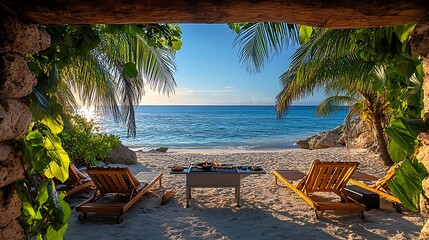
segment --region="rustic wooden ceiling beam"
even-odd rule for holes
[[[398,25],[416,23],[428,15],[429,8],[427,0],[321,0],[317,1],[303,0],[212,0],[205,1],[193,0],[67,0],[0,0],[0,7],[10,12],[14,12],[22,17],[38,23],[51,24],[95,24],[100,23],[113,24],[136,23],[215,23],[238,22],[284,22],[302,24],[321,27],[340,28],[359,28]]]

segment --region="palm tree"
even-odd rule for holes
[[[357,46],[351,35],[355,34],[357,30],[329,30],[317,29],[313,34],[310,40],[304,44],[294,53],[289,69],[280,77],[280,81],[283,86],[282,91],[276,96],[276,108],[278,117],[282,118],[284,113],[287,113],[289,107],[294,101],[311,95],[316,89],[323,88],[328,91],[330,89],[337,93],[341,92],[347,94],[342,97],[335,97],[329,98],[322,103],[325,107],[319,107],[320,113],[327,110],[329,105],[330,112],[334,109],[333,105],[337,104],[356,103],[354,110],[358,106],[365,107],[371,118],[371,122],[374,127],[380,149],[380,155],[386,165],[390,165],[393,163],[387,151],[387,146],[383,129],[386,119],[385,111],[386,101],[382,91],[376,91],[372,89],[374,85],[372,84],[375,80],[377,66],[375,61],[365,61],[356,54]],[[251,62],[258,69],[262,66],[265,59],[260,57],[255,58],[250,54],[244,54],[246,49],[267,49],[267,45],[273,44],[277,50],[282,43],[275,38],[272,38],[273,34],[265,34],[265,38],[247,37],[249,39],[257,39],[258,41],[249,42],[249,45],[253,44],[253,47],[247,46],[242,48],[241,60]],[[362,102],[355,102],[362,98]],[[238,40],[235,42],[240,42],[243,40]],[[355,97],[360,95],[360,99]],[[248,60],[252,57],[252,61]],[[243,37],[239,35],[238,38]]]
[[[56,95],[63,106],[72,111],[76,108],[75,92],[84,105],[92,105],[112,114],[116,122],[121,121],[128,126],[128,135],[135,135],[136,131],[134,108],[140,101],[144,94],[145,86],[149,86],[153,90],[169,95],[173,93],[176,85],[174,75],[176,70],[175,59],[175,51],[180,49],[180,28],[176,25],[158,24],[148,25],[93,25],[83,26],[63,25],[59,26],[53,25],[46,27],[52,38],[51,48],[39,54],[39,56],[52,55],[60,59],[49,63],[52,69],[48,77],[57,76]],[[43,95],[48,98],[50,94],[46,94],[46,89],[36,89],[35,94],[39,95],[39,101]]]
[[[290,68],[280,78],[284,89],[277,95],[277,112],[280,118],[283,112],[287,112],[288,108],[293,101],[306,96],[318,88],[323,88],[329,92],[329,90],[345,93],[348,98],[329,98],[321,105],[330,106],[337,104],[341,105],[346,104],[353,105],[349,117],[360,111],[361,118],[367,119],[369,124],[373,127],[380,151],[380,157],[386,166],[393,164],[387,149],[387,142],[385,138],[384,129],[387,123],[386,114],[388,109],[387,92],[380,89],[374,90],[375,86],[383,86],[385,78],[383,68],[377,66],[376,61],[365,61],[356,54],[356,46],[350,35],[354,34],[356,30],[317,30],[310,40],[310,41],[300,47],[293,56]],[[350,98],[357,95],[361,97],[359,98]]]
[[[387,100],[386,92],[382,91],[373,91],[373,84],[385,84],[384,72],[381,67],[368,73],[368,78],[372,79],[369,84],[362,84],[365,82],[354,82],[354,83],[338,81],[329,85],[325,86],[325,95],[331,96],[321,102],[317,108],[317,115],[322,116],[330,116],[333,112],[342,108],[342,106],[351,106],[349,112],[344,121],[344,129],[347,135],[349,135],[351,131],[351,120],[355,117],[359,116],[362,121],[372,128],[378,143],[380,153],[380,157],[384,162],[385,166],[394,164],[387,150],[387,143],[384,130],[388,123],[387,118],[391,110],[389,103]]]

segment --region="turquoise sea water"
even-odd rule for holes
[[[300,139],[313,135],[319,132],[329,130],[343,123],[347,110],[339,112],[328,118],[322,118],[315,115],[315,106],[295,106],[291,107],[287,116],[282,120],[277,119],[274,106],[137,106],[136,113],[137,137],[127,137],[126,127],[115,124],[111,117],[92,116],[100,128],[101,132],[119,135],[123,143],[130,147],[146,150],[163,146],[171,148],[207,148],[230,149],[280,149],[297,147],[296,142]]]

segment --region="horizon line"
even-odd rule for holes
[[[276,105],[266,104],[140,104],[135,106],[265,106],[276,107]],[[311,106],[311,107],[315,106],[314,107],[318,106],[317,104],[313,105],[304,105],[298,104],[300,105],[291,105],[291,107],[303,106],[307,107]],[[347,107],[346,105],[345,107]]]

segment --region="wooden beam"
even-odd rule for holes
[[[429,8],[426,0],[320,0],[316,1],[304,0],[212,0],[205,1],[193,0],[69,0],[0,0],[0,7],[6,11],[17,14],[21,17],[38,23],[51,24],[95,24],[99,23],[114,24],[137,23],[215,23],[238,22],[284,22],[302,24],[320,27],[341,28],[360,28],[386,26],[416,23],[428,15]]]

